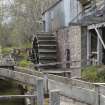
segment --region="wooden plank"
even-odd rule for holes
[[[35,67],[47,66],[50,65],[48,66],[58,65],[67,64],[65,63],[70,63],[70,64],[79,62],[81,61],[65,61],[63,62],[57,62],[44,64],[36,64]]]
[[[15,80],[21,82],[22,82],[29,85],[35,85],[37,82],[37,80],[42,79],[42,78],[32,75],[25,73],[15,71],[6,69],[0,69],[0,76],[4,77]]]
[[[44,83],[43,85],[43,80],[38,80],[37,83],[37,105],[44,105],[44,89],[43,91],[44,87],[43,89]]]
[[[53,90],[51,91],[50,92],[50,102],[49,100],[50,104],[51,105],[60,105],[60,91],[58,90]]]
[[[105,44],[100,34],[100,33],[96,27],[94,28],[97,34],[100,41],[104,48],[105,50]]]
[[[26,73],[32,75],[42,78],[44,78],[44,76],[43,72],[36,71],[33,69],[34,70],[27,68],[19,67],[15,66],[14,69],[14,70],[22,73]]]
[[[97,24],[94,25],[94,24],[88,26],[89,31],[90,29],[94,29],[95,27],[98,28],[103,27],[104,26],[105,28],[105,22]]]
[[[6,100],[17,99],[30,98],[34,98],[38,95],[36,94],[34,95],[4,95],[0,96],[0,100]]]

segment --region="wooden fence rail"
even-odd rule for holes
[[[44,103],[44,93],[43,82],[43,78],[38,77],[34,75],[32,75],[25,73],[20,72],[7,69],[5,69],[1,68],[0,71],[0,76],[10,79],[17,81],[18,81],[27,85],[30,85],[34,87],[34,89],[35,87],[37,91],[36,94],[37,92],[37,105],[43,105]],[[1,99],[6,99],[17,98],[32,97],[36,96],[36,95],[31,95],[27,96],[29,95],[23,96],[21,95],[17,96],[19,95],[15,96],[14,95],[8,96],[9,95],[5,96],[0,96]]]
[[[0,96],[0,100],[5,100],[18,99],[29,98],[33,98],[37,97],[37,93],[36,95],[4,95]]]
[[[104,85],[104,83],[91,83],[75,79],[66,78],[59,76],[47,74],[47,75],[43,73],[37,72],[35,70],[35,72],[31,70],[32,71],[27,71],[27,73],[24,73],[20,71],[16,71],[5,69],[0,69],[0,76],[1,76],[21,82],[32,86],[36,88],[37,92],[35,94],[31,95],[14,95],[0,96],[0,100],[3,99],[21,98],[32,98],[37,97],[37,105],[44,105],[44,75],[48,76],[47,77],[48,86],[46,87],[49,89],[50,93],[50,105],[59,105],[60,101],[59,100],[59,95],[68,96],[66,97],[72,98],[78,101],[79,101],[92,105],[105,105],[105,96],[104,91],[105,93],[105,87],[101,85]],[[55,90],[56,88],[56,92]],[[58,90],[60,91],[57,91]]]

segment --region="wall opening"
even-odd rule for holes
[[[102,46],[102,63],[105,64],[105,50]],[[105,27],[103,27],[101,28],[102,32],[102,37],[105,44]]]
[[[91,43],[90,41],[91,45],[90,47],[91,47],[90,60],[91,64],[97,64],[97,39],[98,39],[96,31],[93,29],[90,30],[91,38]]]
[[[91,36],[90,41],[91,45],[90,46],[90,53],[88,54],[90,54],[89,58],[90,60],[90,64],[105,64],[105,50],[101,42],[98,38],[98,36],[95,30],[96,29],[92,29],[90,30],[89,31]],[[101,37],[105,44],[105,27],[101,27],[98,29]]]
[[[69,63],[70,59],[70,49],[66,49],[66,61],[68,61],[68,63],[66,63],[66,68],[70,68],[70,61]]]

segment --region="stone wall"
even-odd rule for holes
[[[78,62],[73,62],[71,65],[74,67],[81,67],[81,27],[79,26],[70,26],[70,27],[58,30],[57,34],[57,38],[58,48],[57,47],[58,51],[57,50],[58,54],[58,58],[60,62],[68,61],[66,60],[69,59],[70,59],[70,61],[80,61]],[[76,70],[78,69],[73,69],[73,73],[72,73],[73,75],[72,76],[80,74],[80,69]],[[67,56],[67,50],[71,51],[70,52],[70,54],[69,58]],[[66,64],[65,64],[61,66],[64,68],[66,68]]]
[[[81,27],[77,26],[71,26],[69,29],[69,33],[68,37],[69,35],[68,40],[71,54],[71,60],[74,61],[80,61],[81,59]]]
[[[66,61],[66,49],[69,49],[70,51],[70,60],[73,61],[78,61],[82,62],[78,64],[82,66],[82,67],[86,65],[87,63],[87,27],[74,26],[70,26],[70,27],[64,29],[60,29],[57,33],[58,50],[58,57],[59,61]]]
[[[81,66],[84,67],[87,65],[87,35],[88,31],[87,33],[87,27],[82,27],[81,38]]]
[[[59,51],[57,51],[58,59],[60,62],[66,61],[66,49],[69,48],[68,41],[68,35],[69,37],[68,32],[68,28],[64,28],[66,29],[60,29],[57,33],[57,44],[58,44],[57,48],[58,46],[57,50]],[[65,65],[62,66],[65,67]]]

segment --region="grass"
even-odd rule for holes
[[[86,68],[82,70],[82,79],[86,81],[93,82],[105,82],[105,66],[101,65],[102,66],[91,66]]]

